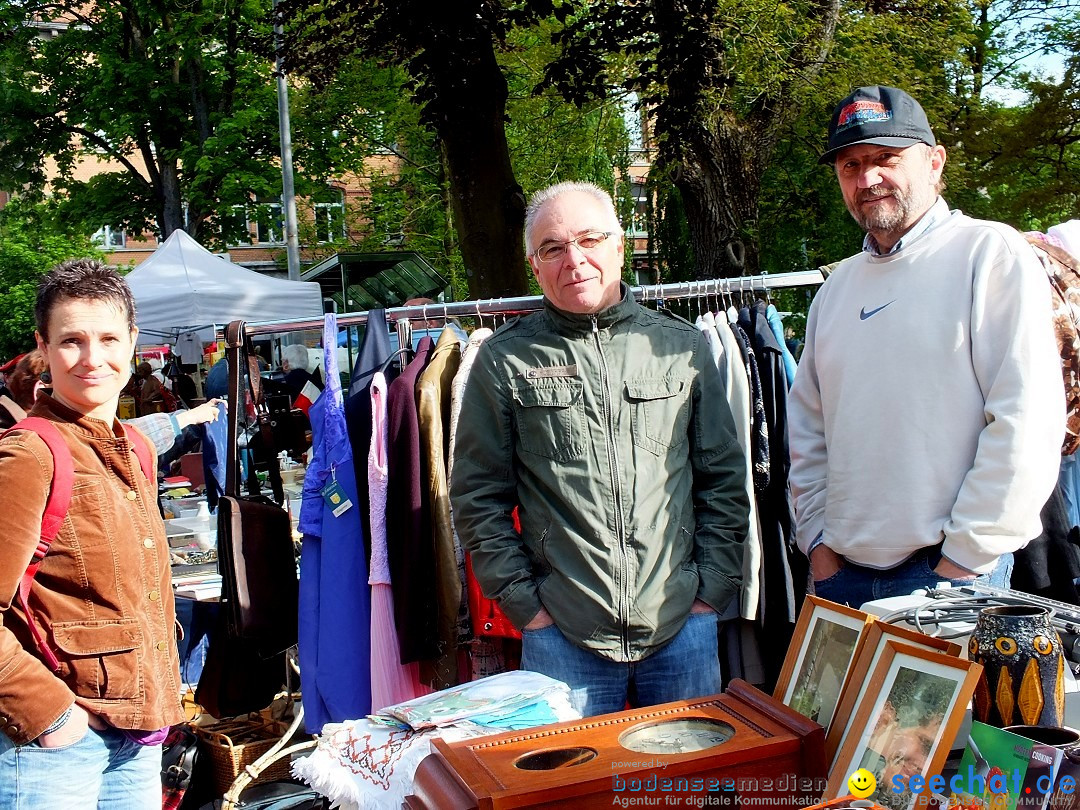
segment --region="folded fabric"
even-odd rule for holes
[[[487,677],[384,708],[377,714],[397,718],[415,730],[449,725],[482,717],[485,725],[499,727],[498,717],[513,715],[531,706],[546,704],[552,708],[536,725],[555,721],[547,717],[564,713],[569,706],[569,689],[564,683],[535,672],[517,670]]]
[[[431,740],[438,738],[453,741],[582,717],[569,703],[569,688],[561,682],[536,673],[513,670],[391,706],[366,718],[324,725],[315,751],[309,756],[292,762],[292,773],[340,807],[352,810],[375,808],[400,808],[406,795],[411,794],[415,770],[431,750]]]
[[[292,774],[329,799],[334,806],[351,810],[401,807],[405,797],[411,792],[415,772],[420,763],[430,752],[432,739],[437,737],[450,741],[491,733],[490,729],[479,727],[451,727],[417,732],[403,726],[390,727],[366,718],[361,720],[325,724],[314,753],[292,763]]]

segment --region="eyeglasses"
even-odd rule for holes
[[[570,244],[575,244],[581,251],[592,251],[615,233],[613,232],[590,231],[569,240],[545,243],[535,250],[533,255],[543,262],[551,262],[562,258]]]

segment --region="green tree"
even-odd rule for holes
[[[64,231],[57,221],[55,205],[15,199],[0,210],[0,311],[4,311],[4,318],[0,320],[0,358],[9,358],[34,348],[34,308],[37,284],[41,276],[54,266],[67,259],[87,256],[99,257],[100,253],[85,236]]]
[[[838,19],[835,42],[827,63],[814,84],[806,88],[800,111],[783,131],[763,178],[760,199],[761,269],[768,272],[808,269],[835,262],[857,252],[863,235],[845,208],[832,167],[817,164],[826,142],[828,123],[836,103],[857,86],[880,83],[903,88],[921,101],[940,140],[950,149],[950,164],[955,143],[954,122],[959,104],[955,91],[955,78],[972,34],[969,10],[962,2],[929,0],[891,8],[874,7],[879,13],[867,13],[862,3],[844,4]],[[931,28],[936,34],[931,38],[925,35]]]
[[[425,124],[435,133],[448,189],[448,207],[471,294],[480,298],[519,294],[527,290],[521,248],[526,198],[513,170],[505,127],[509,89],[498,57],[514,27],[531,25],[562,11],[553,0],[527,0],[500,2],[465,0],[435,4],[413,0],[385,3],[374,0],[286,0],[280,7],[286,25],[288,66],[319,83],[333,78],[343,57],[355,54],[404,71]]]
[[[566,50],[548,71],[548,82],[576,101],[603,96],[615,84],[637,91],[653,122],[658,151],[653,178],[676,187],[699,278],[757,270],[758,204],[761,180],[785,125],[794,117],[807,86],[815,80],[831,47],[839,13],[839,0],[797,0],[760,4],[720,0],[650,0],[632,3],[604,0],[588,3],[560,38]]]
[[[70,222],[92,231],[104,224],[140,232],[149,228],[163,238],[181,226],[205,243],[220,238],[231,206],[246,203],[252,193],[279,185],[276,157],[278,150],[274,91],[268,60],[253,49],[256,38],[267,35],[269,0],[196,0],[181,4],[126,0],[98,0],[94,2],[26,0],[0,5],[0,186],[42,192],[50,178],[50,161],[55,161],[53,188],[68,195],[64,214]],[[104,160],[114,164],[85,182],[73,173],[80,162]]]
[[[467,273],[460,246],[446,149],[441,149],[438,131],[429,123],[410,77],[403,69],[356,56],[343,60],[321,85],[298,85],[294,117],[297,163],[309,182],[321,182],[347,171],[361,177],[368,193],[360,198],[357,214],[364,221],[358,246],[363,250],[405,249],[419,252],[437,267],[448,271],[457,298],[488,296]],[[617,175],[624,174],[627,157],[627,132],[616,100],[606,99],[578,109],[553,93],[532,93],[554,51],[550,41],[551,21],[509,31],[498,53],[498,62],[507,84],[504,133],[513,175],[524,197],[551,183],[569,179],[591,180],[615,192]],[[509,265],[500,269],[506,283],[523,292],[534,287],[523,257],[520,229]]]
[[[442,159],[434,132],[420,120],[420,108],[413,100],[406,74],[399,68],[381,66],[358,55],[344,59],[326,83],[318,85],[299,83],[294,94],[294,141],[301,184],[313,187],[345,175],[354,176],[365,191],[349,213],[360,236],[353,246],[370,253],[389,249],[415,251],[452,276],[456,288],[464,282],[457,274],[461,262],[453,237]]]
[[[978,47],[970,49],[971,59],[965,82],[958,86],[959,105],[954,126],[958,148],[952,151],[948,168],[950,202],[977,216],[1002,220],[1019,228],[1040,230],[1080,215],[1080,197],[1074,183],[1080,164],[1080,89],[1076,88],[1080,72],[1080,4],[1071,1],[1047,6],[1037,2],[1016,0],[1007,4],[993,4],[980,15]],[[1063,70],[1060,78],[1043,76],[1028,68],[1032,54],[1053,54],[1062,58]],[[1021,102],[1007,105],[986,90],[992,87],[1003,88],[1022,98]]]

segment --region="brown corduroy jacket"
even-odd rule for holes
[[[180,683],[168,546],[156,501],[156,481],[145,478],[130,444],[117,421],[111,425],[76,413],[43,394],[30,414],[53,420],[71,450],[75,472],[70,506],[65,521],[37,573],[29,599],[34,622],[61,664],[53,674],[38,651],[15,593],[39,539],[42,514],[54,472],[51,451],[34,432],[14,430],[0,441],[0,729],[17,745],[35,739],[74,701],[116,728],[151,731],[181,721]]]

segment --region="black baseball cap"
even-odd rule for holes
[[[895,88],[882,86],[859,87],[836,106],[830,123],[827,149],[818,162],[822,164],[831,163],[837,152],[848,146],[862,143],[905,148],[917,142],[935,146],[936,142],[924,110],[917,101],[904,91]]]

